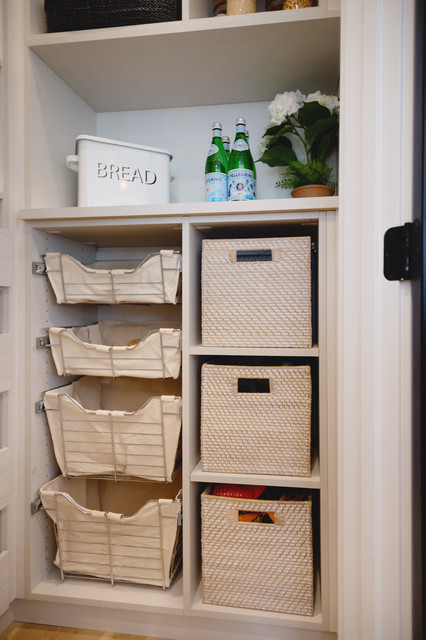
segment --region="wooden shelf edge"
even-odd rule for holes
[[[27,208],[20,211],[19,215],[20,219],[30,221],[55,220],[116,219],[125,219],[145,217],[204,216],[244,214],[287,213],[304,213],[330,211],[338,210],[338,195],[320,198],[290,198],[257,200],[249,202],[231,202],[217,203],[199,202],[112,206],[70,207]]]
[[[252,348],[212,347],[205,347],[201,345],[195,345],[189,348],[190,355],[223,356],[248,356],[271,357],[275,356],[282,357],[313,357],[315,358],[319,356],[319,349],[316,345],[310,348],[290,348],[272,347]]]
[[[153,36],[194,32],[253,27],[279,23],[284,24],[289,24],[297,22],[309,22],[315,20],[333,19],[340,18],[340,10],[323,10],[318,7],[313,7],[296,11],[268,12],[264,11],[251,14],[247,14],[217,18],[211,16],[190,18],[174,21],[83,30],[77,31],[30,34],[28,38],[27,45],[36,51],[41,47],[47,47],[57,45],[121,39],[130,38],[146,38]]]
[[[112,585],[106,582],[80,578],[69,578],[61,580],[58,569],[53,569],[47,578],[38,584],[31,592],[31,599],[43,600],[80,605],[88,605],[133,610],[143,610],[151,612],[170,613],[177,615],[184,615],[184,610],[182,588],[182,575],[178,576],[169,589],[164,590],[159,587],[135,584],[119,583]]]
[[[207,472],[201,471],[201,462],[198,463],[191,473],[190,478],[192,482],[209,483],[254,484],[259,484],[269,486],[320,489],[321,484],[320,479],[318,460],[315,459],[313,465],[312,472],[310,477],[251,474],[225,473]]]

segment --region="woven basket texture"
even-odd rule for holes
[[[240,347],[295,347],[308,348],[312,346],[311,273],[311,237],[204,240],[202,254],[202,345],[207,346]],[[242,250],[271,250],[272,261],[237,261],[237,252]]]
[[[205,603],[256,609],[300,615],[312,615],[314,599],[312,524],[312,503],[310,499],[303,502],[251,500],[212,496],[209,488],[201,495],[202,509],[202,576],[203,598]],[[238,510],[251,511],[266,511],[274,513],[274,524],[238,522]]]
[[[181,20],[181,0],[45,0],[44,5],[46,16],[47,31],[51,32],[79,30],[110,27]]]
[[[309,366],[285,366],[263,367],[203,364],[202,368],[201,385],[201,466],[203,471],[222,472],[271,474],[309,477],[311,473],[311,412],[312,392],[311,371]],[[262,392],[238,393],[238,379],[268,379],[270,392]]]

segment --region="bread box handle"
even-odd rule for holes
[[[78,164],[79,160],[77,155],[68,155],[65,160],[66,164],[67,167],[77,172],[78,172]]]

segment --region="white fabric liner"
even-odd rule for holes
[[[109,481],[81,478],[67,479],[60,475],[40,488],[41,501],[57,528],[58,549],[54,563],[62,570],[62,577],[69,574],[97,577],[113,582],[120,581],[169,587],[172,579],[174,551],[178,532],[178,517],[181,507],[181,499],[175,499],[181,487],[181,477],[172,484],[130,483],[114,483]]]
[[[53,356],[58,375],[82,375],[119,377],[124,376],[143,378],[177,378],[180,372],[181,358],[180,342],[181,336],[180,322],[174,321],[161,321],[136,324],[107,320],[92,325],[68,328],[53,327],[49,329],[49,337]]]
[[[181,429],[181,384],[180,380],[143,380],[132,378],[98,378],[85,376],[69,385],[47,391],[44,395],[44,403],[57,461],[63,476],[109,476],[118,480],[125,476],[148,479],[154,481],[171,482],[175,468]]]
[[[44,257],[46,268],[46,272],[55,294],[57,303],[61,304],[92,303],[110,304],[129,303],[177,303],[180,272],[182,257],[180,252],[172,250],[160,250],[159,252],[151,253],[136,266],[124,262],[83,264],[69,254],[53,253],[47,253]]]

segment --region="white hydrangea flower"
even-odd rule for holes
[[[272,136],[265,136],[265,134],[270,125],[266,126],[265,126],[263,131],[262,136],[257,148],[258,148],[258,151],[262,156],[265,151],[268,144],[272,138]]]
[[[307,95],[305,102],[309,102],[318,101],[319,104],[328,108],[332,114],[339,112],[339,100],[337,97],[338,96],[322,94],[319,90],[314,93]]]
[[[269,142],[271,138],[271,136],[268,136],[261,139],[258,145],[258,151],[260,155],[263,155]]]
[[[305,97],[298,89],[296,92],[291,91],[281,94],[277,94],[273,102],[268,107],[271,123],[275,125],[281,124],[287,116],[290,116],[297,112],[298,110],[303,104]]]
[[[314,93],[309,94],[306,98],[305,101],[305,102],[309,103],[310,102],[316,101],[320,102],[320,100],[323,96],[319,90]]]

